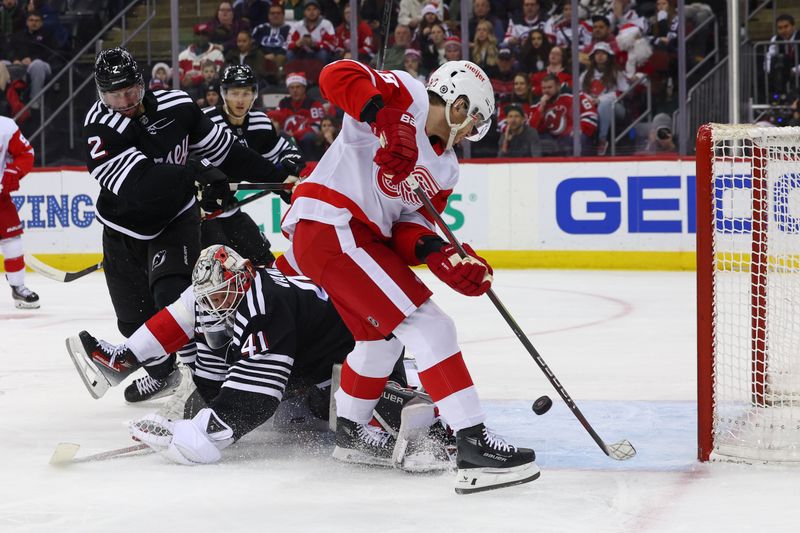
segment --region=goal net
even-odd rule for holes
[[[697,137],[698,419],[698,459],[755,462],[800,462],[800,128],[759,128],[755,126],[706,124],[699,129]]]

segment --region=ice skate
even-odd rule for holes
[[[129,385],[125,388],[124,395],[126,401],[130,403],[136,403],[165,397],[174,394],[182,382],[182,376],[180,371],[176,368],[163,379],[157,379],[147,375],[136,379]]]
[[[138,368],[140,364],[131,351],[124,345],[113,345],[103,340],[95,338],[85,331],[81,331],[78,337],[69,337],[66,341],[67,350],[80,376],[91,395],[96,399],[102,397],[109,388],[117,385]]]
[[[333,458],[339,461],[374,466],[384,466],[393,467],[392,455],[395,443],[395,438],[381,428],[368,424],[361,424],[338,416],[336,434],[336,446],[333,453]]]
[[[12,296],[16,308],[23,309],[36,309],[40,307],[39,296],[24,285],[14,286],[16,285],[11,285]]]
[[[507,443],[482,424],[458,431],[456,435],[457,449],[457,474],[455,490],[459,494],[466,494],[500,488],[529,482],[538,478],[541,472],[535,462],[535,454],[532,449],[516,447]]]

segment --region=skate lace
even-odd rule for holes
[[[153,378],[148,375],[144,377],[140,378],[135,381],[137,389],[140,395],[145,395],[156,392],[158,391],[161,385],[160,381]]]
[[[390,437],[388,433],[377,427],[367,424],[365,425],[360,425],[358,429],[358,435],[363,441],[369,445],[382,448],[385,448]]]
[[[113,366],[118,357],[122,358],[124,353],[126,350],[126,345],[118,345],[112,344],[102,339],[98,339],[98,343],[102,351],[110,356],[109,364]]]
[[[14,291],[20,296],[24,298],[26,298],[29,296],[33,294],[33,292],[28,288],[24,285],[20,285],[22,286],[16,286],[14,287]]]
[[[490,447],[503,452],[508,452],[515,451],[516,447],[506,442],[504,438],[496,434],[489,429],[484,426],[483,432],[483,436],[485,441]]]

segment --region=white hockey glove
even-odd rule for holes
[[[172,421],[157,414],[151,414],[130,423],[130,433],[134,438],[146,444],[173,462],[185,465],[207,464],[217,462],[221,457],[220,451],[233,442],[233,431],[225,422],[221,420],[211,408],[204,408],[193,419]]]

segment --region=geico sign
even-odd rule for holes
[[[695,207],[696,203],[695,176],[687,176],[685,182],[677,175],[661,176],[631,176],[618,180],[607,177],[593,177],[567,178],[558,183],[556,190],[556,220],[559,228],[567,234],[611,234],[621,229],[624,217],[628,233],[695,233]],[[648,191],[661,190],[658,198],[648,197]],[[626,192],[624,201],[620,181],[625,183]],[[661,212],[660,218],[656,220],[651,217],[655,212]],[[686,201],[685,207],[681,208],[681,201]]]
[[[715,177],[714,198],[716,232],[730,234],[748,234],[752,232],[753,180],[751,174],[720,174]],[[768,215],[767,223],[770,228],[774,228],[783,233],[800,234],[800,174],[788,173],[767,181],[766,194],[762,195]]]
[[[94,203],[91,197],[85,194],[76,194],[71,197],[65,193],[61,195],[11,195],[12,200],[20,214],[21,221],[24,228],[49,228],[74,226],[80,228],[85,228],[91,225],[95,219]]]

